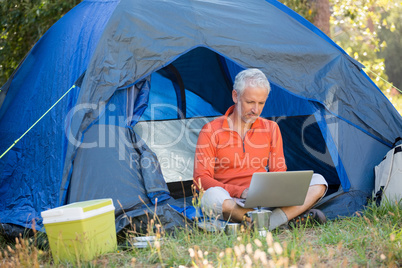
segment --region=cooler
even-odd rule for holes
[[[69,261],[73,262],[80,261],[88,261],[101,254],[116,250],[117,246],[115,223],[114,208],[112,199],[100,199],[74,203],[49,210],[41,212],[53,257],[56,262],[60,261]]]

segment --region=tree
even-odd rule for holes
[[[279,0],[279,2],[280,2],[287,6],[309,21],[312,22],[314,21],[314,18],[316,14],[314,11],[315,10],[314,5],[310,0]]]
[[[379,54],[379,56],[385,59],[385,70],[389,78],[389,80],[393,82],[395,86],[401,89],[402,87],[402,64],[401,66],[402,58],[402,16],[402,2],[398,3],[395,3],[395,7],[391,9],[387,12],[383,14],[383,22],[390,26],[382,29],[379,33],[379,37],[382,43],[384,43],[384,47]]]
[[[1,32],[0,33],[0,86],[4,84],[17,67],[19,63],[39,39],[54,23],[79,2],[75,0],[7,0],[5,1],[1,0],[0,11]]]
[[[314,10],[315,15],[312,22],[316,26],[329,36],[330,36],[330,19],[331,15],[330,10],[330,4],[329,0],[310,0],[311,5],[312,4]]]
[[[402,113],[402,96],[393,87],[393,85],[387,82],[387,74],[389,74],[392,81],[396,81],[397,77],[402,80],[399,61],[397,59],[401,59],[399,54],[395,55],[396,51],[400,51],[400,45],[402,40],[401,35],[389,37],[397,30],[402,30],[402,26],[396,26],[401,20],[401,0],[394,1],[390,0],[329,0],[331,17],[328,18],[326,0],[304,0],[300,1],[292,0],[280,0],[285,4],[313,23],[329,36],[352,57],[359,61],[365,66],[364,70],[390,100],[400,113]],[[329,19],[330,30],[329,34],[325,20]],[[386,33],[389,40],[394,40],[391,45],[387,42]]]
[[[387,21],[395,19],[388,15],[394,13],[395,8],[401,7],[401,0],[396,1],[386,0],[377,1],[373,0],[360,1],[344,0],[333,0],[333,10],[331,20],[333,39],[351,55],[365,66],[364,70],[388,98],[400,113],[402,113],[402,96],[396,91],[391,83],[387,82],[388,78],[386,70],[390,70],[390,66],[387,67],[383,52],[387,49],[387,42],[380,38],[383,32],[393,31],[395,24]],[[392,55],[395,51],[388,50]]]

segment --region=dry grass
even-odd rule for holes
[[[380,207],[370,206],[363,212],[353,217],[328,222],[324,225],[287,230],[279,230],[271,233],[266,237],[261,237],[247,230],[235,237],[229,236],[222,232],[211,233],[196,229],[182,229],[171,235],[166,235],[155,228],[151,228],[159,239],[148,247],[142,249],[133,247],[125,248],[121,247],[115,252],[103,255],[89,262],[72,264],[66,263],[57,264],[61,267],[71,267],[75,266],[90,267],[364,267],[402,267],[402,229],[401,204]],[[40,250],[35,245],[35,237],[28,239],[18,238],[12,243],[6,241],[0,237],[0,267],[49,267],[54,266],[51,255],[49,250]],[[128,233],[129,238],[137,233]]]

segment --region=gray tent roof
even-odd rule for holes
[[[136,82],[171,62],[183,54],[199,46],[204,46],[230,59],[243,67],[257,67],[264,71],[270,81],[289,91],[306,98],[321,103],[333,113],[389,142],[399,135],[402,128],[401,117],[374,85],[361,72],[362,66],[337,47],[312,31],[291,14],[284,12],[275,5],[264,0],[242,1],[156,1],[122,0],[109,21],[86,73],[79,101],[83,103],[97,103],[107,100],[116,89]],[[84,121],[79,129],[84,130],[93,119],[87,113],[88,121]]]

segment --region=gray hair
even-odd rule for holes
[[[247,69],[240,72],[236,75],[233,87],[236,92],[237,92],[239,97],[241,96],[245,88],[249,86],[250,87],[259,87],[266,88],[269,95],[271,89],[268,80],[263,72],[258,69],[254,68],[251,69]]]

